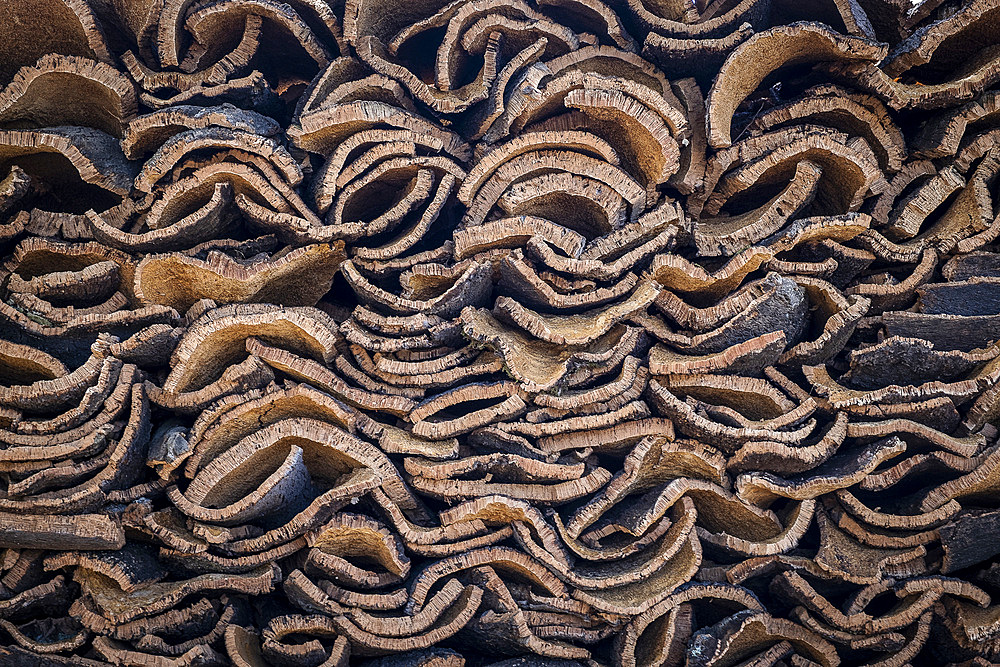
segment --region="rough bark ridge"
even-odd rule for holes
[[[0,664],[261,667],[553,665],[680,666],[992,665],[1000,661],[1000,141],[1000,0],[74,0],[0,0]]]

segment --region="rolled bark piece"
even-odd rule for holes
[[[40,6],[33,6],[29,3],[11,4],[2,37],[4,45],[0,59],[4,63],[0,72],[0,79],[7,81],[21,66],[32,64],[41,56],[54,53],[70,56],[87,56],[109,64],[114,61],[94,9],[85,2],[75,0],[67,3],[54,1]],[[41,16],[47,17],[53,27],[51,32],[42,36],[32,35],[30,26]]]
[[[777,642],[774,646],[779,648],[768,652],[776,656],[788,656],[794,652],[822,665],[838,665],[839,661],[833,646],[815,634],[790,621],[769,617],[763,613],[747,610],[733,615],[710,629],[702,630],[692,638],[694,645],[689,648],[689,656],[697,656],[701,661],[691,663],[708,665],[727,660],[727,656],[748,656],[760,652],[772,642]],[[768,658],[761,656],[764,661]]]
[[[119,549],[125,545],[125,537],[120,525],[116,524],[110,517],[99,514],[84,514],[67,516],[47,515],[27,515],[4,512],[0,516],[0,545],[8,549],[44,549],[48,548],[69,549]]]
[[[866,82],[862,85],[878,86],[891,105],[897,108],[913,106],[922,108],[951,106],[973,98],[996,78],[996,67],[988,51],[980,52],[976,58],[967,58],[965,52],[954,53],[950,48],[941,48],[950,38],[965,35],[971,46],[975,41],[975,31],[995,20],[987,3],[969,2],[953,16],[936,22],[934,30],[919,30],[910,44],[894,50],[881,70],[864,69]]]
[[[74,170],[81,181],[107,191],[109,197],[121,197],[129,191],[134,168],[124,158],[114,139],[102,131],[83,127],[65,126],[41,130],[6,130],[0,133],[0,153],[6,162],[23,156],[40,155],[46,158],[34,164],[28,174],[35,172],[44,183],[46,170],[58,178],[59,172],[68,168]]]
[[[253,334],[268,339],[280,340],[282,335],[288,332],[294,348],[306,350],[327,361],[333,354],[332,322],[318,310],[287,310],[272,306],[239,305],[220,308],[207,314],[192,327],[173,353],[175,369],[164,385],[164,390],[170,392],[185,392],[200,388],[212,379],[213,372],[223,369],[229,360],[226,355],[236,355],[244,351],[245,339]]]
[[[778,67],[804,61],[878,61],[886,55],[885,47],[866,39],[841,36],[821,24],[800,23],[759,33],[735,49],[720,69],[706,103],[706,118],[709,144],[714,147],[725,147],[731,145],[730,126],[732,114],[743,100],[755,89],[767,75]],[[770,53],[763,70],[752,66],[764,60],[755,55]]]
[[[119,72],[109,65],[72,55],[63,56],[51,54],[42,57],[32,65],[25,65],[0,94],[0,116],[5,122],[20,121],[43,127],[68,125],[92,127],[120,138],[126,125],[136,113],[136,96],[132,84]]]

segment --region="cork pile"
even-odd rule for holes
[[[190,667],[577,665],[723,667],[994,665],[1000,654],[1000,110],[1000,0],[62,0],[0,0],[0,665]]]

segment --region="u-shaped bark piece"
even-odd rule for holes
[[[758,33],[739,46],[729,55],[716,78],[708,95],[706,117],[709,145],[718,148],[726,147],[732,144],[730,133],[732,116],[742,101],[753,92],[770,73],[783,66],[807,62],[858,60],[876,62],[885,57],[889,49],[883,44],[863,38],[840,35],[822,24],[804,22],[774,28]]]

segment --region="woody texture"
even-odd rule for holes
[[[131,667],[993,667],[1000,658],[1000,0],[0,0],[0,667]]]

